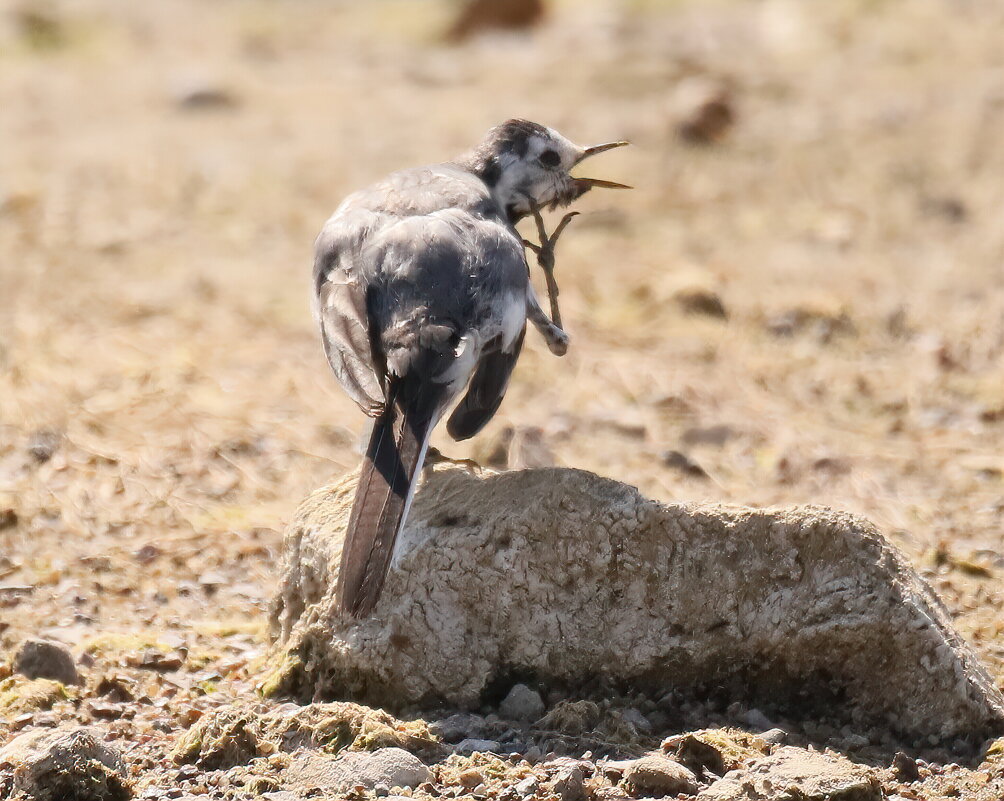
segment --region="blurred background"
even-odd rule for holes
[[[282,526],[308,491],[355,467],[365,419],[341,391],[325,362],[308,307],[313,238],[344,195],[396,168],[449,159],[475,145],[490,126],[522,116],[554,127],[582,144],[628,137],[635,145],[596,160],[594,175],[636,185],[634,192],[591,192],[558,249],[558,277],[571,352],[556,360],[532,331],[500,415],[477,440],[457,446],[439,431],[435,446],[498,468],[560,464],[598,471],[664,501],[828,505],[869,516],[924,570],[1000,680],[1004,678],[1004,316],[1004,9],[999,0],[712,0],[377,0],[365,3],[324,0],[1,0],[0,5],[0,645],[5,653],[29,631],[96,651],[133,640],[197,649],[220,676],[259,652]]]

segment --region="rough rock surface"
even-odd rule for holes
[[[286,780],[297,790],[337,794],[346,793],[358,785],[370,790],[380,785],[390,788],[414,788],[431,777],[430,771],[416,756],[400,748],[384,748],[370,752],[348,752],[336,758],[312,751],[304,751],[293,755],[292,760],[286,771]]]
[[[63,644],[37,638],[31,638],[22,642],[15,655],[13,665],[14,671],[31,679],[48,679],[71,685],[80,684],[80,679],[73,656],[68,647]]]
[[[499,706],[499,712],[505,717],[513,720],[530,721],[539,719],[545,713],[545,705],[539,693],[531,688],[524,684],[515,684]]]
[[[371,751],[390,747],[428,754],[438,752],[439,747],[423,722],[402,722],[382,711],[348,703],[322,703],[299,706],[292,704],[271,711],[260,709],[254,704],[238,702],[217,709],[205,715],[179,739],[172,753],[173,760],[179,764],[195,764],[204,769],[224,769],[248,764],[254,759],[282,751],[290,751],[302,748],[321,748],[331,755],[348,748]]]
[[[883,797],[880,782],[871,769],[855,764],[843,757],[831,754],[807,751],[801,748],[783,747],[771,755],[753,763],[746,770],[738,770],[720,779],[698,795],[698,801],[785,801],[795,799],[802,801],[880,801]]]
[[[705,505],[663,504],[644,499],[634,488],[581,471],[562,469],[531,470],[480,476],[453,467],[432,472],[418,492],[378,606],[370,619],[350,620],[337,613],[333,587],[356,477],[351,476],[307,498],[285,534],[282,578],[271,616],[278,664],[264,689],[270,693],[346,698],[397,708],[406,704],[439,702],[470,708],[513,675],[575,687],[597,679],[663,691],[672,688],[732,687],[735,696],[786,703],[790,709],[848,715],[854,721],[880,722],[904,734],[922,737],[979,737],[999,729],[1004,721],[1004,699],[952,626],[944,607],[898,552],[864,519],[822,508],[763,510]]]
[[[121,801],[131,796],[126,770],[115,746],[103,742],[101,733],[95,729],[82,727],[71,729],[36,730],[17,737],[0,750],[0,766],[9,765],[14,767],[13,791],[39,801]]]
[[[626,783],[637,791],[659,795],[693,794],[698,790],[698,784],[695,775],[684,766],[660,754],[651,754],[625,764],[623,776]]]

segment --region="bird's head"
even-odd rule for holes
[[[570,173],[583,159],[629,143],[620,141],[585,147],[575,144],[553,129],[525,120],[513,119],[491,129],[478,147],[460,162],[466,168],[477,174],[487,185],[495,198],[514,223],[531,212],[531,204],[554,207],[568,205],[594,187],[629,188],[622,184],[593,178],[573,177]]]

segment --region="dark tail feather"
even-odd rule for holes
[[[399,531],[402,526],[430,430],[435,423],[439,393],[420,386],[416,392],[409,393],[400,381],[390,384],[386,409],[375,421],[363,463],[342,552],[337,591],[340,609],[357,617],[369,615],[379,598]]]

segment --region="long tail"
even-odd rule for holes
[[[379,598],[390,563],[396,539],[405,521],[432,429],[438,419],[440,395],[438,388],[411,385],[405,380],[394,380],[388,388],[386,409],[375,421],[363,463],[342,552],[337,589],[340,609],[357,617],[369,615]]]

